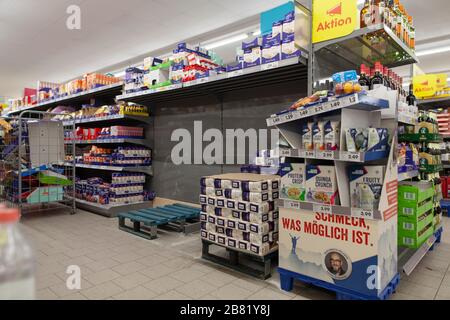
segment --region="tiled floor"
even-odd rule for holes
[[[37,295],[39,299],[292,299],[296,300],[309,299],[333,299],[334,295],[329,292],[296,282],[293,294],[279,290],[279,279],[275,271],[272,278],[266,281],[258,280],[207,262],[201,259],[201,243],[198,234],[187,236],[172,232],[161,233],[157,240],[149,241],[118,230],[116,219],[109,219],[90,213],[81,211],[73,216],[57,212],[28,216],[23,219],[23,229],[34,246],[37,262]],[[410,277],[403,277],[400,285],[393,299],[450,299],[450,232],[446,230],[441,244],[428,254]],[[67,290],[66,282],[69,275],[65,272],[70,265],[80,265],[82,275],[81,290]],[[450,229],[450,219],[445,218],[444,226],[445,230]]]

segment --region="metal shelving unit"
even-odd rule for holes
[[[413,51],[401,41],[393,31],[387,26],[383,24],[377,24],[365,28],[359,29],[347,36],[319,43],[313,46],[314,54],[316,59],[320,60],[320,70],[316,70],[315,78],[319,79],[330,75],[341,70],[358,69],[361,64],[372,65],[375,61],[379,61],[384,65],[391,68],[417,63],[418,59]]]
[[[129,211],[139,210],[153,207],[153,202],[149,201],[134,203],[105,204],[94,203],[79,199],[75,199],[76,204],[79,208],[105,216],[110,217],[116,217],[120,212]]]
[[[123,101],[136,103],[144,105],[149,105],[153,103],[164,102],[213,94],[221,94],[235,90],[248,89],[268,85],[307,79],[307,54],[304,53],[300,58],[293,58],[258,66],[221,74],[181,84],[176,84],[169,86],[134,93],[119,95],[117,99]]]
[[[445,107],[450,107],[450,97],[443,97],[445,98],[426,99],[422,100],[418,100],[418,105],[423,109],[429,109]]]
[[[369,111],[376,111],[389,108],[389,102],[386,100],[375,98],[366,95],[358,94],[352,94],[347,96],[346,96],[309,106],[308,108],[299,110],[281,112],[281,113],[274,115],[267,119],[267,125],[270,127],[288,123],[297,120],[327,113],[339,111],[343,109],[347,109]]]
[[[131,167],[110,166],[98,165],[82,164],[78,163],[74,165],[78,168],[90,169],[95,170],[111,171],[122,172],[144,173],[148,175],[153,175],[153,171],[151,166],[145,167]],[[65,165],[65,166],[70,164],[67,163],[63,164]]]
[[[103,144],[131,144],[140,145],[144,146],[149,147],[149,143],[144,139],[99,139],[95,140],[81,140],[65,141],[66,144],[70,144],[73,143],[76,145]]]
[[[53,99],[38,103],[38,104],[17,110],[11,111],[8,114],[8,116],[17,115],[24,111],[33,110],[46,110],[53,107],[63,104],[67,105],[78,104],[89,101],[92,97],[93,98],[109,97],[119,95],[122,89],[123,82],[119,82],[114,84],[101,87],[85,91],[75,94],[55,99]]]

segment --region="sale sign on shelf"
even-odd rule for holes
[[[418,98],[423,98],[430,97],[435,95],[437,91],[437,84],[438,78],[436,74],[426,74],[424,75],[418,75],[413,77],[413,81],[414,95]]]
[[[313,43],[316,43],[346,36],[352,33],[355,29],[357,25],[357,15],[358,17],[357,0],[313,0],[313,35],[312,33]]]

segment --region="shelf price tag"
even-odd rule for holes
[[[332,214],[332,207],[331,205],[321,204],[313,204],[313,210],[315,213],[328,214]]]
[[[290,157],[292,153],[293,150],[289,149],[284,149],[280,150],[280,156],[283,157]]]
[[[279,62],[277,61],[275,61],[273,62],[261,65],[261,70],[263,71],[272,69],[280,67],[279,66]]]
[[[357,152],[342,152],[340,157],[342,161],[360,162],[362,162],[362,160],[361,153]]]
[[[334,152],[332,151],[319,151],[316,153],[316,157],[320,159],[329,160],[333,160],[334,158]]]
[[[305,150],[304,153],[305,158],[314,158],[316,157],[315,152],[316,151]]]
[[[279,124],[281,121],[281,117],[279,116],[275,116],[277,117],[273,117],[268,120],[268,124],[269,126],[273,126]]]
[[[230,78],[238,76],[243,74],[243,70],[241,69],[242,70],[237,70],[230,72],[228,72],[227,77]]]
[[[359,103],[359,99],[358,94],[353,94],[355,95],[352,95],[345,97],[341,99],[342,107],[347,107],[351,105],[353,105]]]
[[[298,115],[298,119],[306,117],[309,115],[309,109],[299,109],[301,110],[296,110],[296,112]]]
[[[296,119],[297,118],[295,114],[293,113],[295,112],[291,112],[287,113],[283,115],[282,114],[283,122],[288,122]]]
[[[286,207],[290,209],[300,209],[300,202],[295,201],[285,201],[285,203],[288,202],[287,203]]]
[[[351,208],[351,215],[352,217],[368,219],[374,219],[374,211],[370,209],[355,208]]]

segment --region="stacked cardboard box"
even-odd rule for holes
[[[433,202],[434,189],[431,183],[425,182],[402,182],[398,188],[398,212],[399,216],[398,221],[398,239],[399,246],[414,248],[418,248],[434,233],[434,224],[433,219],[434,217]]]
[[[275,200],[278,199],[278,192],[280,180],[279,176],[239,173],[205,177],[201,179],[200,203],[202,207],[201,217],[202,225],[201,235],[203,239],[213,242],[219,245],[258,255],[263,256],[276,249],[278,240],[278,211]]]

